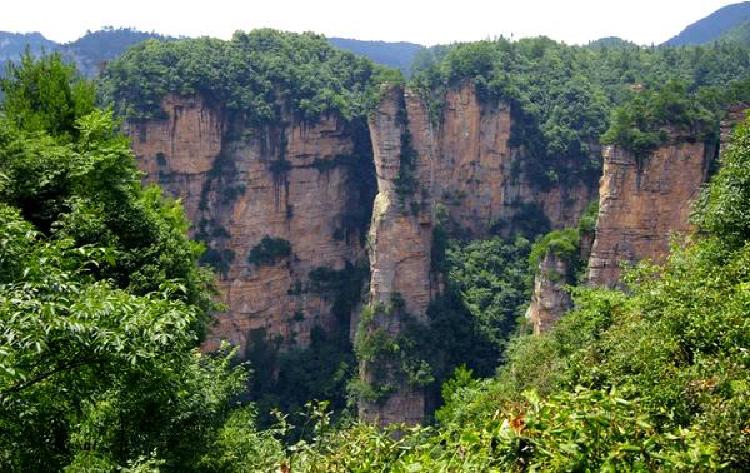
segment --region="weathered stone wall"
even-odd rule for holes
[[[262,330],[282,348],[307,345],[313,326],[330,328],[342,322],[332,315],[333,294],[319,294],[310,288],[309,272],[320,267],[341,270],[348,265],[366,264],[363,229],[367,226],[352,225],[353,220],[368,220],[373,190],[366,176],[372,173],[369,156],[357,157],[363,148],[369,151],[369,143],[356,143],[360,137],[352,125],[330,115],[310,124],[295,120],[290,116],[281,124],[257,128],[244,127],[239,120],[228,118],[220,108],[210,106],[199,98],[167,96],[162,106],[168,118],[129,125],[134,149],[148,182],[158,182],[171,194],[180,198],[193,225],[192,234],[205,241],[214,258],[220,258],[217,286],[228,311],[217,315],[217,321],[206,342],[206,349],[215,348],[221,339],[228,340],[243,350],[250,330]],[[287,240],[291,246],[291,255],[265,267],[247,263],[248,254],[266,235]]]
[[[527,318],[532,325],[534,334],[538,335],[552,327],[562,315],[572,307],[572,301],[569,293],[566,289],[566,285],[572,283],[573,277],[571,263],[568,259],[559,256],[552,252],[548,251],[540,262],[534,278],[534,284],[531,302],[526,314]]]
[[[602,287],[616,287],[619,283],[622,264],[629,265],[647,259],[659,263],[668,254],[670,238],[673,234],[689,232],[690,228],[689,218],[693,203],[708,175],[709,165],[714,153],[713,147],[702,143],[692,143],[685,139],[679,139],[675,142],[660,147],[641,162],[636,157],[616,146],[609,146],[604,149],[604,167],[600,185],[600,200],[595,241],[592,248],[588,272],[590,284]]]

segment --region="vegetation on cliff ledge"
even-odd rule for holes
[[[249,33],[237,32],[230,41],[208,38],[172,40],[168,41],[149,40],[131,49],[118,59],[109,64],[104,74],[103,88],[106,96],[113,101],[119,113],[130,119],[144,119],[162,116],[161,102],[166,94],[190,95],[199,94],[212,103],[242,118],[251,126],[279,122],[284,113],[293,113],[300,118],[315,120],[323,113],[335,113],[347,119],[365,116],[378,98],[378,84],[387,77],[400,81],[400,73],[377,66],[368,60],[332,47],[323,36],[310,33],[298,34],[267,30],[255,30]]]
[[[493,107],[502,102],[510,105],[514,119],[511,145],[524,148],[526,155],[522,170],[541,186],[581,179],[595,179],[600,170],[595,148],[606,131],[605,142],[620,144],[636,152],[647,151],[664,141],[662,126],[675,124],[710,135],[714,133],[724,106],[734,100],[750,97],[743,87],[731,87],[750,73],[750,52],[739,44],[724,43],[692,48],[646,48],[628,44],[611,46],[599,45],[592,47],[570,46],[543,37],[514,41],[499,39],[437,47],[433,58],[421,61],[411,80],[411,85],[421,93],[432,109],[433,119],[440,120],[446,91],[467,84],[474,87],[483,103]],[[729,88],[739,92],[731,96],[725,92]]]

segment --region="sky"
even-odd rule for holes
[[[20,1],[2,0],[0,7],[0,30],[18,32],[38,31],[58,43],[75,40],[88,30],[95,30],[105,25],[130,27],[177,36],[209,36],[228,39],[234,31],[266,27],[297,32],[313,31],[330,36],[368,40],[407,41],[428,45],[493,38],[502,35],[515,38],[544,35],[569,44],[582,44],[606,36],[617,36],[642,44],[659,44],[678,33],[686,26],[725,5],[738,3],[738,0],[425,0],[128,0],[26,0]]]

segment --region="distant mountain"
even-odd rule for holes
[[[425,49],[425,46],[413,43],[405,42],[368,41],[339,38],[329,38],[329,42],[334,46],[368,58],[375,63],[399,69],[408,76],[411,71],[411,66],[418,52]]]
[[[60,44],[46,38],[41,33],[18,33],[0,32],[0,63],[16,60],[21,56],[28,46],[33,54],[38,55],[44,51],[49,52],[58,51],[67,59],[75,64],[82,73],[89,77],[94,77],[103,68],[104,64],[122,54],[127,48],[147,39],[167,37],[154,33],[149,33],[127,28],[106,27],[97,31],[87,31],[85,35],[77,40],[66,44]]]
[[[722,39],[736,39],[740,37],[748,38],[748,22],[750,22],[750,2],[744,2],[724,7],[685,28],[681,33],[666,42],[665,45],[674,46],[699,45]]]
[[[750,21],[746,21],[740,25],[728,31],[721,39],[729,41],[735,41],[746,45],[750,45]]]
[[[28,46],[33,54],[38,54],[45,50],[50,51],[57,48],[58,44],[53,41],[46,39],[42,34],[37,32],[31,33],[13,33],[0,31],[0,63],[4,63],[9,60],[13,60],[18,59]]]
[[[167,39],[167,36],[125,28],[106,27],[94,32],[88,31],[78,40],[65,44],[60,44],[46,38],[40,33],[22,33],[0,32],[0,65],[10,60],[17,60],[28,46],[33,54],[37,55],[44,51],[48,52],[57,51],[76,65],[83,74],[89,77],[95,77],[107,62],[122,54],[128,48],[147,39]],[[376,63],[399,69],[408,76],[416,54],[426,48],[422,45],[405,42],[368,41],[340,38],[330,38],[329,42],[334,46],[368,58]]]
[[[64,56],[75,62],[79,70],[88,77],[92,77],[98,74],[107,62],[117,57],[130,47],[148,39],[165,39],[166,37],[158,34],[139,31],[134,29],[105,27],[104,29],[92,32],[88,30],[85,35],[77,40],[63,45],[58,48]]]

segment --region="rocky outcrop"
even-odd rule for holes
[[[716,146],[710,143],[696,142],[693,136],[681,136],[673,132],[669,143],[658,148],[645,159],[640,159],[614,145],[604,148],[604,166],[600,184],[600,203],[595,238],[589,262],[588,280],[593,285],[603,287],[616,287],[620,284],[621,266],[633,264],[642,260],[650,260],[657,263],[662,262],[669,250],[670,239],[673,235],[689,233],[691,227],[689,219],[693,203],[700,192],[709,175],[716,153]],[[733,127],[745,118],[749,104],[730,105],[720,127],[719,157],[729,142]]]
[[[218,270],[217,286],[227,310],[218,314],[205,348],[214,349],[222,339],[239,346],[241,355],[250,336],[260,333],[279,347],[306,346],[316,325],[332,330],[358,324],[356,305],[360,300],[341,300],[332,281],[358,282],[369,273],[369,306],[390,307],[389,314],[373,317],[367,328],[398,336],[406,316],[423,322],[430,302],[441,291],[441,277],[431,271],[431,246],[437,208],[444,208],[448,217],[446,225],[455,236],[484,237],[498,233],[509,235],[533,217],[542,220],[537,231],[574,225],[597,189],[590,183],[579,181],[542,186],[524,171],[525,149],[512,146],[513,110],[503,102],[489,103],[480,100],[471,84],[448,90],[440,117],[434,120],[427,104],[417,93],[397,87],[384,91],[383,99],[368,123],[347,122],[335,116],[324,116],[313,123],[301,122],[288,112],[280,122],[250,128],[218,106],[196,97],[167,96],[162,103],[166,118],[128,124],[135,152],[148,182],[158,182],[169,193],[180,198],[193,225],[191,232],[209,248],[204,259]],[[384,400],[360,403],[361,417],[383,423],[422,421],[425,405],[422,389],[401,379]],[[371,364],[360,362],[361,380],[378,382]],[[393,301],[404,301],[395,310]]]
[[[395,338],[401,332],[405,317],[412,317],[423,322],[433,291],[431,272],[432,207],[429,194],[429,186],[430,128],[425,115],[419,113],[422,109],[414,109],[413,96],[407,105],[402,89],[395,87],[387,90],[369,122],[377,179],[378,193],[375,199],[370,232],[370,306],[374,312],[371,320],[361,320],[358,337],[373,337],[378,331]],[[388,376],[393,392],[374,400],[361,399],[359,405],[360,419],[384,425],[399,422],[414,424],[422,421],[425,413],[425,399],[420,386],[411,386],[391,360],[382,360],[379,355],[368,360],[360,360],[360,379],[371,386],[384,382],[383,377]],[[416,136],[419,141],[414,142],[411,136]]]
[[[526,314],[526,317],[532,325],[534,334],[539,335],[551,327],[566,312],[573,306],[570,294],[566,289],[567,285],[572,283],[574,278],[573,269],[570,260],[549,250],[540,262],[534,278],[534,284],[531,302]]]
[[[348,323],[350,314],[333,313],[351,310],[352,301],[337,301],[338,295],[326,279],[361,278],[367,265],[364,242],[374,191],[369,140],[365,123],[348,123],[334,116],[324,116],[314,123],[305,123],[288,114],[282,122],[260,127],[247,127],[237,118],[228,116],[221,108],[196,97],[167,96],[162,105],[167,118],[129,124],[134,149],[147,181],[160,183],[170,194],[180,198],[193,225],[190,233],[207,244],[205,260],[216,268],[219,275],[217,286],[227,310],[217,315],[217,321],[206,342],[206,349],[215,348],[222,338],[238,346],[242,354],[250,332],[258,330],[282,348],[307,345],[313,326],[330,328]],[[267,235],[276,243],[287,241],[289,250],[253,263],[247,259]]]
[[[689,218],[693,203],[708,175],[709,165],[714,154],[714,147],[701,142],[697,143],[685,138],[676,137],[670,144],[659,147],[643,160],[614,145],[604,148],[604,166],[600,186],[600,200],[595,239],[589,262],[588,277],[591,284],[600,287],[618,287],[622,267],[646,259],[659,263],[668,253],[671,235],[690,231]]]
[[[376,311],[364,324],[360,323],[361,336],[371,336],[379,331],[395,338],[400,333],[405,315],[424,322],[428,304],[441,290],[441,275],[431,272],[431,242],[438,208],[446,209],[448,230],[455,236],[484,237],[497,233],[510,234],[517,229],[517,222],[540,217],[554,228],[573,226],[597,191],[593,183],[577,181],[569,185],[542,186],[523,171],[524,149],[511,146],[513,114],[510,106],[501,102],[487,103],[481,101],[471,83],[447,92],[442,114],[436,122],[432,121],[425,101],[413,91],[397,87],[385,90],[378,108],[369,121],[374,154],[378,188],[370,231],[370,308],[385,307],[391,309]],[[425,402],[421,389],[394,375],[399,367],[383,370],[383,361],[364,360],[360,364],[360,379],[373,386],[387,377],[393,391],[375,401],[360,400],[360,417],[383,424],[397,422],[416,423],[423,419]],[[403,307],[394,310],[392,302],[394,297],[403,301]],[[527,215],[530,208],[536,212],[535,216]],[[537,232],[546,231],[541,222]]]
[[[432,163],[432,196],[446,207],[451,221],[470,236],[483,237],[495,232],[510,235],[518,229],[518,221],[529,220],[532,213],[545,218],[553,229],[574,226],[588,203],[596,197],[595,179],[589,182],[579,180],[561,184],[543,186],[527,173],[523,172],[526,153],[523,148],[512,145],[513,111],[508,104],[501,102],[490,103],[480,100],[472,83],[446,92],[443,113],[434,136],[434,159]],[[591,154],[596,157],[599,151],[595,147]],[[544,232],[545,228],[538,228],[535,232]]]

